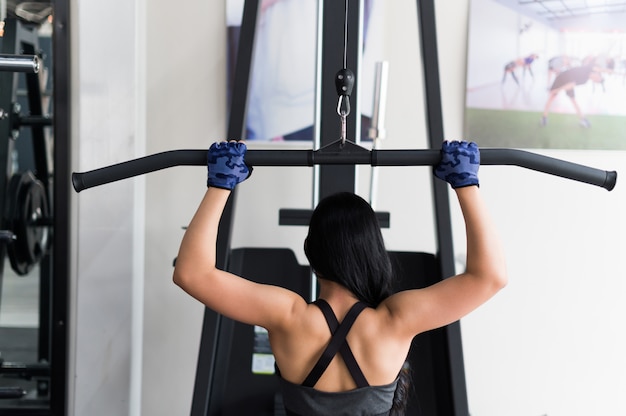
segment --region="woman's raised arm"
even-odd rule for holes
[[[474,143],[460,142],[445,142],[442,148],[442,161],[435,169],[435,175],[451,184],[455,190],[465,220],[467,249],[466,270],[462,273],[444,280],[426,288],[401,292],[390,297],[382,305],[387,308],[395,332],[402,337],[411,338],[417,334],[455,322],[480,306],[507,284],[507,277],[503,250],[495,229],[479,191],[477,173],[480,160],[479,150]]]
[[[229,142],[212,145],[209,150],[208,175],[208,189],[185,233],[179,251],[173,276],[173,281],[188,293],[211,309],[225,316],[241,322],[263,326],[269,330],[279,328],[286,324],[297,305],[306,305],[305,301],[297,294],[283,288],[256,283],[216,268],[216,246],[219,222],[232,189],[249,176],[250,172],[243,159],[246,148],[244,143]]]

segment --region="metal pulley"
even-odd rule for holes
[[[8,197],[5,209],[5,217],[8,228],[7,232],[14,233],[7,245],[7,251],[12,268],[18,275],[27,275],[37,263],[44,257],[49,247],[49,240],[50,212],[48,200],[45,188],[42,182],[37,179],[31,171],[13,175],[9,182]]]
[[[342,145],[345,143],[347,134],[347,117],[350,113],[351,109],[350,104],[350,97],[354,86],[355,78],[354,74],[351,70],[344,68],[337,72],[335,79],[335,85],[338,96],[337,113],[339,115],[341,122],[341,135],[340,137]]]

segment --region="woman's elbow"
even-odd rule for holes
[[[172,279],[174,284],[185,290],[191,283],[193,277],[187,272],[185,272],[183,268],[179,267],[175,267]]]
[[[495,288],[496,288],[496,292],[504,288],[508,283],[508,275],[506,269],[503,268],[503,269],[497,272],[492,276],[492,280]]]
[[[174,269],[172,279],[174,284],[184,289],[191,284],[195,279],[198,268],[193,266],[193,262],[190,262],[188,258],[179,255],[176,259],[174,265]]]
[[[172,276],[173,283],[180,287],[183,287],[184,285],[184,279],[182,273],[176,269],[175,269],[173,273],[173,278]]]
[[[487,270],[484,270],[480,275],[483,283],[487,289],[493,296],[507,285],[508,281],[508,277],[507,272],[505,267],[491,267]]]
[[[192,266],[189,263],[188,267],[176,266],[173,273],[172,279],[174,284],[175,284],[187,292],[194,292],[198,287],[214,280],[215,276],[214,272],[218,269],[212,268],[205,270],[199,266]]]

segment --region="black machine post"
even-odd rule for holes
[[[216,416],[221,415],[226,386],[220,381],[226,377],[230,355],[231,342],[235,324],[232,320],[205,308],[202,331],[191,410],[191,416]],[[245,120],[250,72],[253,56],[255,33],[259,7],[259,2],[255,0],[246,0],[244,5],[233,85],[227,135],[229,139],[245,138]],[[230,240],[236,195],[236,189],[231,194],[219,224],[218,233],[216,267],[227,268],[230,254]]]
[[[321,84],[318,89],[320,93],[320,111],[319,142],[322,149],[340,138],[341,124],[337,112],[337,92],[334,80],[344,61],[344,53],[346,53],[345,59],[346,67],[358,76],[349,101],[358,103],[358,89],[359,57],[362,48],[360,44],[361,40],[359,35],[362,25],[362,19],[360,7],[361,0],[347,0],[347,10],[343,1],[329,0],[324,0],[323,5],[321,26],[322,30],[321,67]],[[356,170],[354,166],[346,165],[342,166],[320,166],[319,171],[319,180],[317,193],[320,200],[329,195],[342,191],[354,191],[355,187]],[[347,116],[346,137],[357,143],[358,128],[360,121],[359,108],[353,108]],[[344,51],[344,41],[346,47]]]
[[[430,333],[433,346],[433,363],[437,377],[432,380],[435,385],[437,414],[441,416],[469,416],[460,324],[456,322]],[[425,105],[430,148],[439,148],[445,137],[444,134],[439,73],[435,5],[435,0],[417,0],[418,18],[421,35],[421,49],[424,72]],[[437,255],[441,274],[440,278],[446,278],[455,274],[454,254],[448,192],[447,184],[437,180],[433,176],[432,181],[438,250]]]
[[[71,213],[69,208],[71,197],[68,181],[71,175],[71,122],[71,70],[70,1],[53,0],[54,12],[54,29],[52,41],[53,64],[52,73],[54,98],[53,102],[54,162],[54,184],[52,210],[54,214],[53,257],[52,267],[54,279],[51,291],[51,337],[50,360],[51,381],[50,386],[50,407],[52,415],[63,415],[67,413],[68,405],[68,382],[70,375],[68,370],[69,321],[71,259],[72,253],[70,241]]]

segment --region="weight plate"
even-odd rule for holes
[[[49,229],[45,224],[49,214],[48,200],[44,186],[29,170],[28,171],[22,174],[16,174],[11,178],[10,187],[11,197],[8,215],[10,228],[16,236],[14,242],[8,245],[8,253],[12,268],[19,275],[27,275],[47,252]]]

